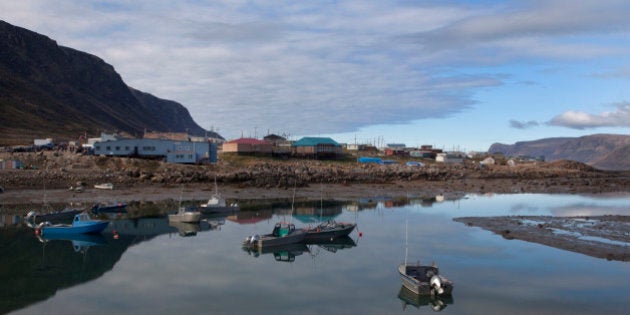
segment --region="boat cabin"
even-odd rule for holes
[[[295,225],[291,223],[283,222],[279,222],[278,224],[277,222],[273,230],[272,235],[276,237],[283,237],[288,235],[295,230]]]

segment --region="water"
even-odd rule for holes
[[[609,261],[518,240],[507,240],[493,233],[452,221],[453,217],[508,215],[575,215],[630,214],[630,198],[595,198],[561,195],[496,195],[492,196],[468,196],[456,201],[432,202],[435,200],[413,201],[405,205],[376,198],[368,206],[354,204],[327,210],[326,215],[335,216],[337,221],[357,221],[358,228],[344,244],[288,248],[278,253],[251,253],[241,249],[241,240],[254,233],[269,233],[277,220],[288,219],[287,211],[264,211],[241,213],[239,217],[212,218],[197,231],[172,228],[163,217],[113,222],[102,238],[40,243],[30,230],[6,228],[1,230],[0,312],[16,314],[299,314],[386,314],[432,312],[430,300],[417,300],[418,307],[403,302],[405,295],[396,269],[405,257],[405,223],[408,227],[409,261],[438,262],[442,274],[455,282],[452,300],[447,300],[441,313],[450,314],[624,314],[630,306],[630,263]],[[298,209],[299,213],[316,214],[318,209]],[[302,215],[295,223],[301,227],[306,216]],[[118,232],[118,239],[114,239],[112,229]]]

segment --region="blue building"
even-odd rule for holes
[[[207,142],[200,142],[182,141],[158,139],[123,139],[114,141],[96,142],[94,145],[94,153],[97,155],[134,157],[138,157],[162,159],[170,163],[184,163],[188,164],[205,163],[215,163],[217,160],[217,149],[216,144]]]

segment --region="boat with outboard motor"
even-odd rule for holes
[[[439,270],[436,264],[428,265],[420,265],[419,263],[412,265],[406,263],[399,265],[398,270],[402,280],[402,284],[413,293],[421,295],[451,295],[453,288],[453,282],[439,274]]]
[[[97,220],[91,219],[87,212],[82,212],[82,213],[75,215],[72,224],[53,224],[47,221],[39,224],[35,227],[36,232],[44,236],[55,234],[79,234],[100,233],[106,228],[109,223],[107,220]]]
[[[275,224],[272,233],[263,235],[256,234],[245,238],[242,246],[246,246],[258,248],[262,248],[299,243],[303,241],[306,234],[306,231],[302,229],[296,229],[294,223],[284,222],[279,222]]]

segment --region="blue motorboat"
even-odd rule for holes
[[[36,231],[40,233],[43,236],[54,234],[81,234],[100,233],[106,228],[110,221],[102,220],[92,220],[87,213],[83,211],[83,213],[75,215],[74,219],[71,225],[65,224],[52,224],[49,222],[45,222],[41,223],[36,227]]]

